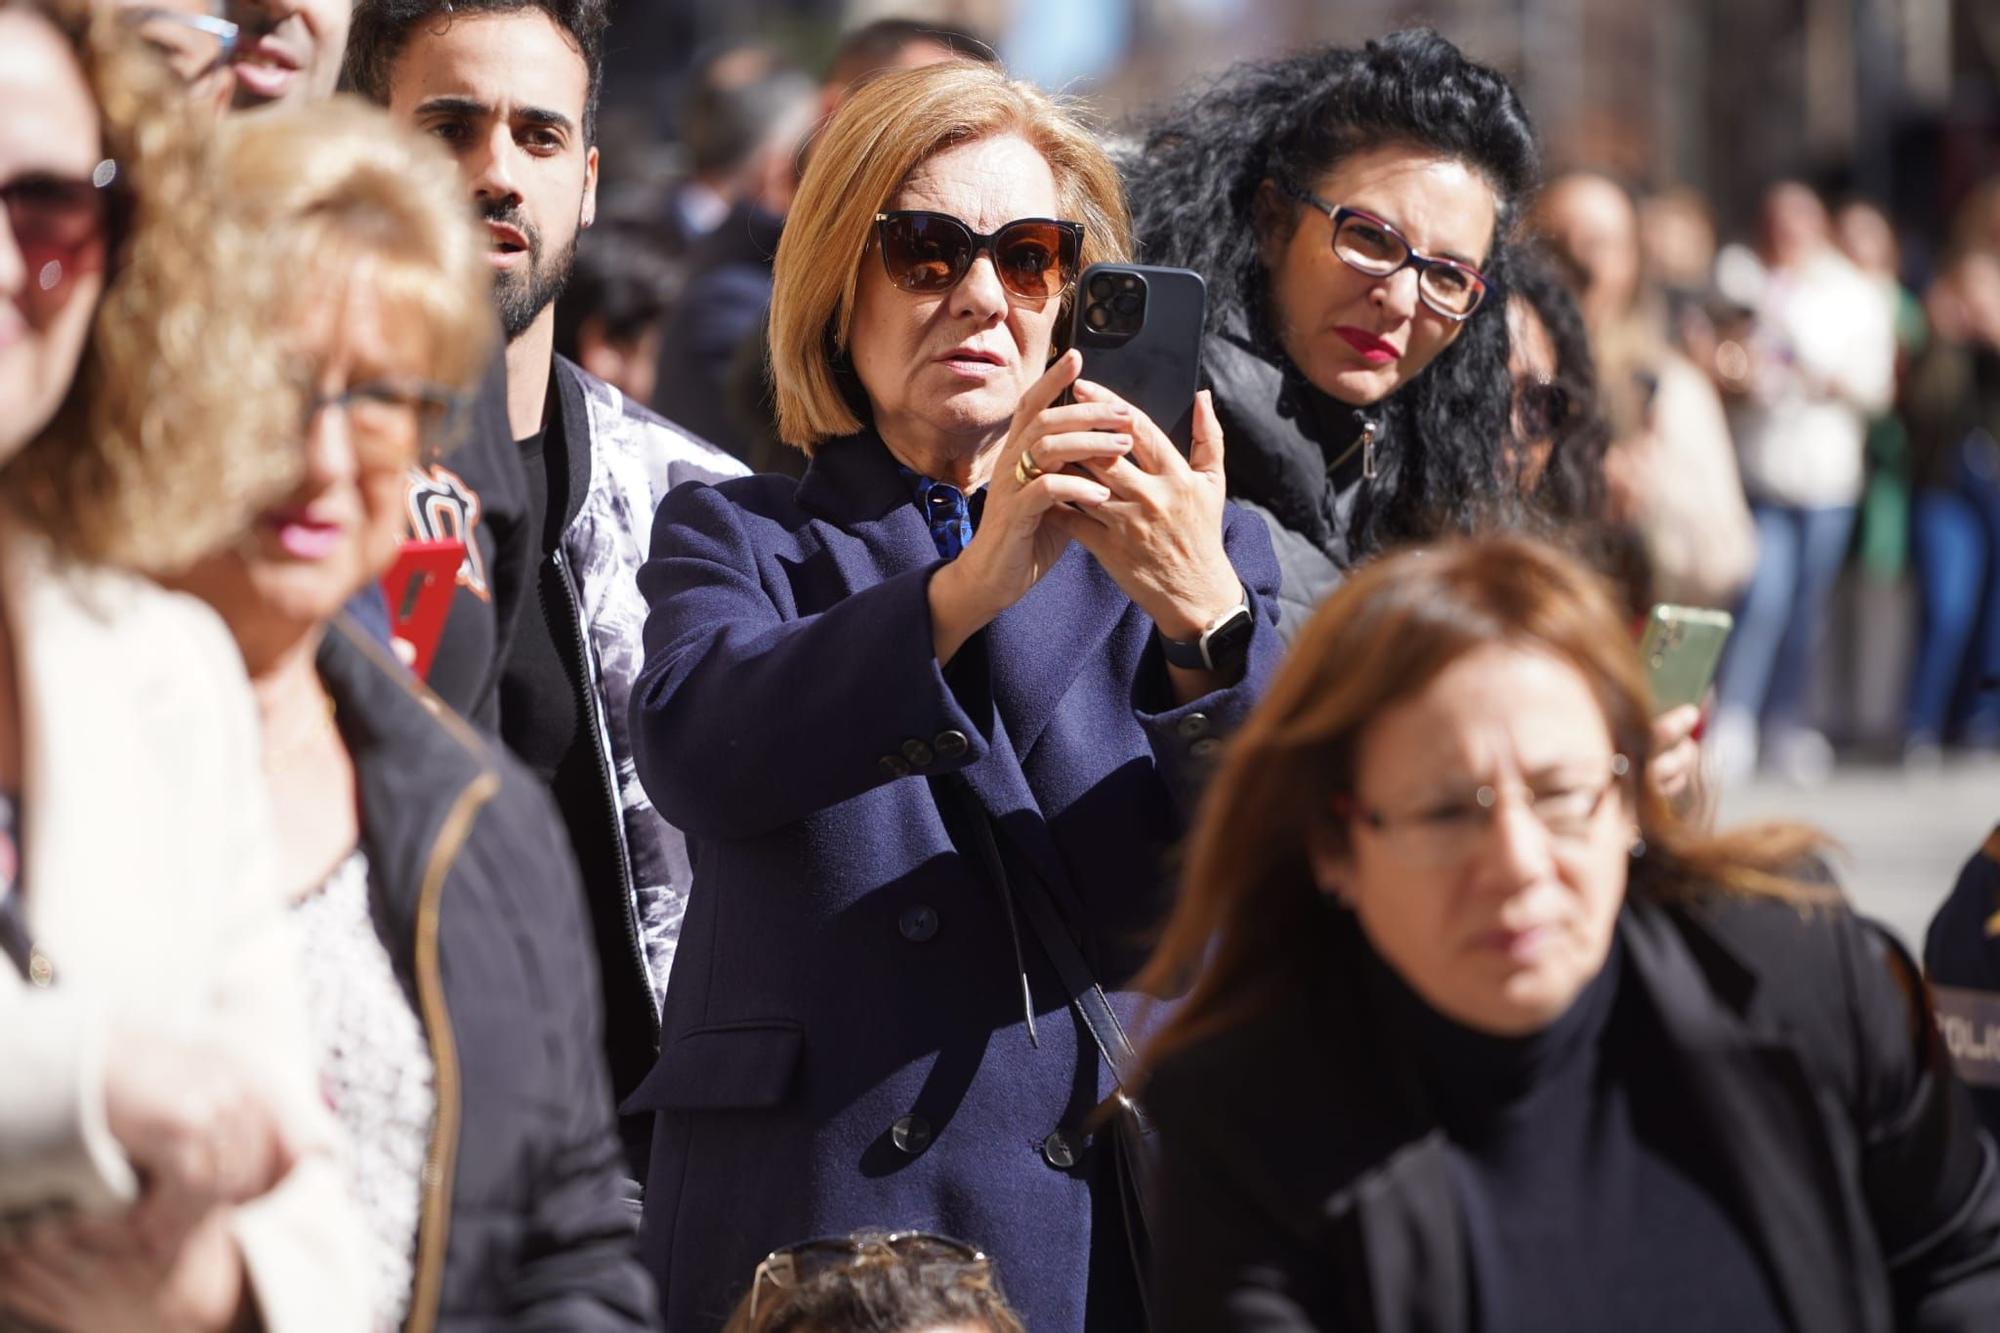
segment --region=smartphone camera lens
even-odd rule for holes
[[[1090,304],[1085,311],[1085,323],[1092,331],[1102,331],[1108,326],[1110,317],[1108,308],[1102,304]]]
[[[1110,299],[1114,292],[1114,285],[1112,280],[1108,275],[1100,274],[1093,278],[1089,286],[1089,294],[1096,301],[1105,301]]]
[[[1115,297],[1112,302],[1112,309],[1121,316],[1128,317],[1138,315],[1142,305],[1141,296],[1134,290],[1125,290]]]

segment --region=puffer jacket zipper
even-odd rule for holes
[[[456,1154],[462,1111],[457,1056],[441,972],[439,942],[442,889],[481,809],[499,792],[499,775],[489,770],[479,774],[456,794],[426,858],[416,917],[415,978],[418,1006],[433,1060],[436,1111],[424,1165],[413,1286],[405,1333],[429,1333],[435,1326],[446,1258]]]
[[[567,626],[550,626],[552,634],[566,628],[577,651],[579,704],[589,723],[604,809],[617,850],[616,860],[629,958],[648,996],[655,994],[650,964],[643,946],[639,908],[623,814],[612,760],[609,730],[595,682],[599,671],[584,628],[581,596],[565,552],[559,543],[550,555],[559,578],[567,609]],[[656,1049],[660,1038],[661,1022],[658,1010],[649,1004],[649,1029]]]

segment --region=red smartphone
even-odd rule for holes
[[[456,590],[457,574],[465,558],[465,545],[457,539],[405,542],[382,582],[392,635],[410,644],[414,650],[411,668],[420,680],[427,678]]]

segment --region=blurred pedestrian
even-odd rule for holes
[[[1287,633],[1351,566],[1385,547],[1491,521],[1513,495],[1504,452],[1512,399],[1504,302],[1485,299],[1504,284],[1507,236],[1537,173],[1537,145],[1525,109],[1507,81],[1432,32],[1412,30],[1353,48],[1327,46],[1275,61],[1236,67],[1206,91],[1151,123],[1127,170],[1141,252],[1149,262],[1193,268],[1207,280],[1210,319],[1203,363],[1231,449],[1229,493],[1266,517],[1283,569]]]
[[[268,446],[297,411],[298,395],[239,356],[260,338],[236,271],[207,258],[215,214],[194,136],[153,67],[120,40],[120,21],[61,0],[0,0],[0,600],[0,1215],[0,1325],[72,1332],[141,1328],[345,1331],[366,1328],[359,1222],[338,1185],[334,1129],[320,1103],[283,902],[272,879],[253,710],[236,649],[207,609],[123,571],[171,568],[233,532],[296,460]]]
[[[556,304],[554,351],[637,402],[650,401],[655,381],[662,324],[684,282],[681,269],[666,255],[650,226],[636,219],[604,219],[578,239],[576,262],[562,300]]]
[[[1921,610],[1920,631],[1908,689],[1903,735],[1905,757],[1919,764],[1935,763],[1941,744],[1950,739],[1982,748],[2000,747],[2000,692],[1993,687],[2000,670],[2000,255],[1972,249],[1949,259],[1930,293],[1933,326],[1930,347],[1911,369],[1902,402],[1910,433],[1913,490],[1910,537]]]
[[[1925,934],[1924,963],[1929,992],[1938,1011],[1940,1032],[1988,1135],[2000,1138],[2000,828],[1995,829],[1960,871],[1949,894],[1930,921]]]
[[[810,100],[812,87],[806,76],[775,50],[762,44],[737,42],[706,54],[689,72],[676,117],[679,142],[687,157],[687,174],[669,190],[660,240],[668,254],[685,258],[745,200],[755,200],[769,190],[768,178],[777,171],[796,179],[788,164],[810,119],[800,123],[795,109],[802,99]]]
[[[997,54],[991,43],[972,30],[917,18],[891,15],[867,22],[842,34],[820,83],[821,120],[830,117],[860,83],[879,74],[917,68],[956,59],[997,65]]]
[[[1613,437],[1604,463],[1613,515],[1637,528],[1645,542],[1653,600],[1705,607],[1732,608],[1755,565],[1755,537],[1722,404],[1706,374],[1675,350],[1665,302],[1648,284],[1642,262],[1638,216],[1628,194],[1616,182],[1594,173],[1572,172],[1551,183],[1537,204],[1532,226],[1554,246],[1573,273],[1597,364],[1602,405]]]
[[[739,421],[729,389],[729,373],[743,344],[761,331],[770,296],[771,267],[786,213],[798,184],[798,153],[815,116],[815,87],[803,72],[769,53],[761,73],[729,91],[730,140],[737,144],[728,211],[710,231],[691,241],[687,250],[688,281],[666,316],[661,332],[651,405],[671,420],[747,461],[757,422]]]
[[[1027,1326],[1048,1331],[1136,1327],[1138,1288],[1119,1152],[1088,1116],[1117,1086],[1134,951],[1162,904],[1161,868],[1211,753],[1247,710],[1276,658],[1272,562],[1262,526],[1224,503],[1222,438],[1202,399],[1188,459],[1140,412],[1078,376],[1079,355],[1050,356],[1079,269],[1126,253],[1128,225],[1115,171],[1087,129],[1043,94],[983,64],[953,62],[872,79],[841,107],[816,148],[777,259],[771,344],[782,431],[812,457],[803,481],[773,476],[677,489],[662,504],[641,586],[651,606],[633,716],[640,773],[662,813],[686,830],[699,872],[685,930],[704,945],[674,968],[662,1060],[628,1105],[658,1113],[641,1244],[677,1331],[717,1328],[761,1254],[792,1239],[892,1223],[960,1235],[999,1263]]]
[[[350,80],[402,122],[443,140],[458,162],[463,185],[487,227],[506,354],[509,425],[525,477],[530,591],[503,653],[499,692],[500,737],[554,793],[579,864],[602,969],[608,1052],[618,1099],[632,1091],[658,1054],[659,1007],[680,935],[690,876],[684,840],[656,813],[633,768],[628,702],[640,661],[645,605],[636,582],[660,499],[680,481],[719,480],[745,471],[733,458],[677,428],[553,351],[554,303],[568,281],[578,233],[595,220],[596,118],[606,14],[602,0],[364,0],[356,15],[349,55]],[[644,1125],[633,1125],[634,1175],[643,1174]]]
[[[1762,756],[1785,778],[1808,785],[1825,779],[1833,760],[1830,742],[1812,725],[1807,706],[1820,655],[1826,608],[1845,557],[1864,480],[1864,446],[1868,422],[1889,405],[1895,384],[1894,311],[1879,286],[1863,277],[1833,245],[1826,208],[1809,186],[1781,181],[1764,196],[1757,250],[1736,247],[1718,260],[1724,291],[1753,313],[1750,331],[1737,352],[1730,417],[1757,532],[1757,561],[1717,678],[1718,706],[1712,732],[1718,770],[1725,782],[1747,776]]]
[[[267,780],[281,837],[276,871],[309,947],[304,963],[325,1093],[350,1138],[349,1179],[370,1223],[375,1328],[630,1330],[657,1326],[653,1290],[637,1263],[601,1038],[601,1003],[588,923],[563,834],[546,794],[523,767],[444,710],[338,614],[357,589],[381,576],[402,538],[404,477],[423,451],[439,446],[485,366],[491,332],[485,234],[468,217],[446,153],[357,100],[344,99],[306,111],[276,112],[235,123],[222,146],[219,181],[248,240],[232,249],[233,262],[265,273],[269,357],[290,359],[313,393],[297,448],[306,462],[297,486],[260,513],[243,541],[195,566],[181,581],[223,615],[244,654],[261,710]]]
[[[924,1233],[859,1233],[789,1246],[770,1254],[758,1265],[749,1290],[724,1328],[724,1333],[1025,1333],[1019,1319],[1007,1305],[991,1262],[972,1245]]]
[[[1579,308],[1560,278],[1552,256],[1537,246],[1516,252],[1509,301],[1509,367],[1514,387],[1509,439],[1510,460],[1517,485],[1557,525],[1595,527],[1604,519],[1604,457],[1610,433],[1597,408],[1597,381],[1588,337]]]
[[[1162,1163],[1156,1279],[1161,1330],[1405,1328],[1511,1330],[1991,1329],[2000,1318],[2000,1177],[1935,1033],[1917,966],[1885,932],[1853,915],[1833,891],[1809,882],[1822,840],[1807,828],[1769,826],[1713,836],[1693,830],[1633,779],[1650,751],[1646,679],[1613,598],[1581,567],[1514,538],[1393,556],[1361,572],[1318,614],[1222,765],[1189,852],[1184,893],[1144,981],[1193,987],[1145,1053]]]

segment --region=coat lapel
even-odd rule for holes
[[[1638,978],[1664,1030],[1664,1048],[1714,1151],[1721,1155],[1731,1195],[1726,1201],[1748,1231],[1794,1327],[1818,1332],[1870,1328],[1863,1289],[1855,1282],[1848,1209],[1837,1186],[1841,1165],[1833,1160],[1813,1084],[1796,1050],[1778,1032],[1764,1030],[1755,1020],[1755,973],[1710,937],[1714,953],[1699,963],[1682,931],[1700,928],[1656,908],[1635,905],[1624,914],[1620,927]]]

